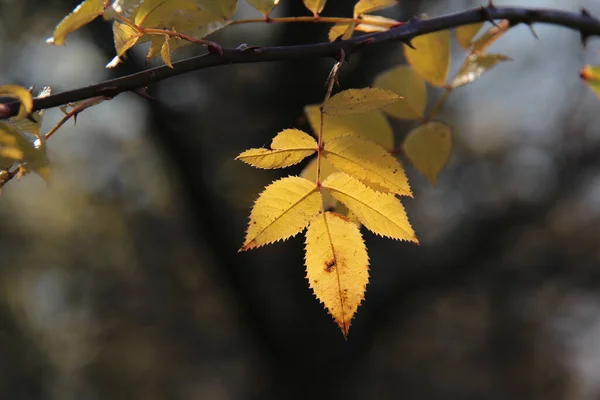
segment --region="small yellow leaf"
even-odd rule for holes
[[[33,99],[31,95],[30,91],[23,87],[18,85],[0,85],[0,97],[8,97],[17,99],[21,102],[18,114],[15,118],[22,118],[28,115],[32,112],[33,106]]]
[[[270,15],[269,14],[273,9],[279,2],[279,0],[246,0],[246,2],[263,14],[266,16]]]
[[[377,76],[373,84],[374,87],[389,90],[403,97],[404,100],[396,102],[384,108],[386,113],[396,118],[403,119],[419,119],[423,118],[427,101],[427,95],[425,82],[421,76],[411,67],[406,65],[401,65],[383,72]]]
[[[411,241],[418,244],[418,240],[409,222],[403,206],[399,199],[393,195],[375,191],[345,173],[339,172],[331,175],[322,183],[322,187],[330,191],[333,196],[351,210],[365,227],[376,234],[394,239]]]
[[[113,24],[113,33],[115,46],[117,57],[121,57],[125,52],[136,44],[142,35],[135,29],[127,24],[116,21]]]
[[[436,121],[431,121],[414,128],[407,136],[403,144],[403,151],[418,171],[427,177],[433,186],[435,187],[438,175],[449,159],[452,147],[451,129],[443,123]]]
[[[480,22],[478,23],[470,24],[461,26],[456,29],[456,37],[459,44],[464,50],[468,48],[473,44],[473,39],[477,34],[480,30],[484,23]]]
[[[403,99],[402,97],[390,91],[374,88],[364,88],[362,89],[349,89],[338,93],[330,98],[324,105],[324,112],[329,115],[345,115],[358,114],[382,108],[388,105]]]
[[[505,33],[509,30],[511,26],[509,20],[504,20],[491,27],[488,31],[483,34],[473,43],[472,52],[476,54],[482,54],[498,39]]]
[[[291,176],[276,181],[267,186],[257,199],[251,212],[249,225],[247,230],[245,242],[240,251],[248,250],[291,237],[302,231],[316,215],[320,214],[322,207],[322,197],[315,183],[299,177]]]
[[[382,9],[396,5],[399,2],[396,0],[360,0],[355,4],[354,11],[354,19],[364,14]]]
[[[321,13],[325,5],[327,0],[303,0],[303,2],[306,8],[311,11],[314,15],[317,15]]]
[[[45,144],[43,140],[38,139],[33,142],[16,128],[8,123],[0,123],[0,146],[6,149],[12,148],[12,154],[16,155],[18,150],[24,156],[18,161],[27,163],[27,168],[35,172],[48,182],[49,178],[49,164],[46,153]]]
[[[491,69],[501,62],[511,60],[510,57],[500,54],[485,54],[481,55],[475,54],[470,54],[450,85],[455,88],[468,84],[479,78],[483,73]]]
[[[390,28],[399,24],[399,21],[385,17],[381,16],[373,15],[363,15],[361,19],[359,24],[357,24],[355,30],[363,32],[380,32],[389,30]]]
[[[308,282],[315,295],[327,309],[346,337],[353,317],[364,297],[369,278],[369,260],[365,244],[359,229],[355,224],[338,214],[327,212],[316,217],[309,225],[306,235],[306,255],[305,259]]]
[[[286,129],[279,133],[273,140],[271,146],[271,150],[262,148],[252,149],[243,152],[235,158],[257,168],[270,169],[287,167],[296,164],[317,151],[317,143],[314,138],[302,131],[297,129]]]
[[[162,48],[164,41],[164,37],[156,35],[151,36],[150,46],[148,52],[146,56],[146,62],[148,62],[159,54]]]
[[[26,132],[34,135],[39,138],[41,138],[40,132],[44,113],[45,110],[41,109],[43,110],[36,111],[30,114],[28,118],[22,118],[14,117],[9,119],[8,122],[17,129],[22,132]],[[53,92],[49,86],[44,86],[38,93],[37,98],[42,98],[50,96]]]
[[[586,65],[580,72],[580,76],[596,94],[600,98],[600,66],[596,66]]]
[[[97,17],[103,14],[105,6],[107,5],[107,0],[86,0],[81,3],[57,25],[53,34],[53,37],[47,40],[47,43],[58,45],[63,45],[67,36],[68,35],[94,20]]]
[[[317,166],[318,162],[317,158],[313,158],[302,171],[300,175],[304,178],[316,183],[317,171]],[[321,181],[325,180],[328,176],[337,171],[326,158],[321,158],[321,170],[320,175]],[[332,209],[336,207],[337,201],[329,192],[323,190],[322,194],[323,204],[324,209]]]
[[[234,14],[236,10],[237,6],[237,0],[196,0],[196,3],[198,3],[202,9],[207,11],[217,16],[227,19],[231,18]]]
[[[405,55],[408,62],[425,80],[436,86],[444,86],[449,69],[451,57],[450,48],[450,31],[443,31],[431,33],[414,38],[412,43],[416,49],[412,49],[408,45],[404,44]]]
[[[332,26],[329,31],[328,36],[329,41],[332,42],[339,38],[342,40],[346,40],[351,38],[356,25],[353,21],[352,23],[338,23]]]
[[[335,168],[352,176],[379,191],[395,193],[404,196],[413,196],[403,168],[397,159],[391,155],[383,148],[377,144],[361,138],[349,136],[335,138],[325,143],[323,155],[328,159]]]
[[[362,137],[379,144],[389,151],[393,150],[394,146],[394,138],[392,129],[388,120],[385,116],[382,111],[376,110],[365,113],[343,116],[324,115],[323,138],[325,142],[336,137],[348,135]],[[319,105],[307,105],[305,108],[305,113],[315,136],[319,133],[321,117]]]
[[[166,37],[163,44],[161,48],[161,57],[163,61],[168,67],[173,68],[173,66],[171,60],[171,59],[170,38]]]

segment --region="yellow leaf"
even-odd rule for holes
[[[173,68],[173,66],[171,62],[171,53],[170,44],[170,40],[167,36],[167,38],[165,38],[164,42],[161,48],[161,57],[164,63],[171,68]]]
[[[9,123],[20,131],[30,133],[34,135],[39,138],[41,138],[40,133],[44,111],[45,110],[40,110],[34,112],[30,114],[28,118],[23,118],[13,117],[8,120]],[[51,87],[47,86],[41,89],[38,93],[37,98],[42,98],[50,96],[52,93]]]
[[[265,188],[256,201],[252,210],[244,244],[239,251],[243,251],[259,247],[277,241],[286,239],[302,231],[316,215],[320,214],[322,207],[322,197],[315,183],[299,177],[291,176],[276,181]]]
[[[336,137],[349,135],[361,137],[370,140],[379,144],[389,151],[393,150],[394,146],[394,138],[392,129],[388,120],[385,116],[382,111],[376,110],[372,112],[343,116],[324,115],[323,138],[325,142]],[[318,135],[320,127],[321,115],[319,109],[319,105],[307,105],[305,108],[305,113],[313,131],[316,137]]]
[[[317,169],[317,165],[318,161],[317,158],[313,158],[302,171],[300,175],[304,178],[309,180],[316,183]],[[326,158],[321,158],[321,170],[320,175],[321,181],[325,180],[328,176],[337,171]],[[323,204],[324,209],[332,209],[336,207],[337,201],[329,192],[323,190],[322,194]]]
[[[369,278],[369,260],[363,238],[357,226],[339,214],[327,212],[313,219],[308,228],[306,235],[306,255],[305,259],[308,282],[315,295],[327,309],[346,337],[353,317],[364,297]]]
[[[475,54],[470,54],[450,85],[455,88],[468,84],[479,78],[484,72],[491,69],[499,63],[504,61],[511,60],[510,57],[500,54],[485,54],[481,55]]]
[[[405,65],[401,65],[383,72],[377,76],[373,84],[374,87],[389,90],[403,97],[405,100],[396,102],[384,108],[384,111],[395,118],[404,119],[419,119],[423,118],[427,101],[427,95],[425,83],[423,79],[412,67]]]
[[[362,21],[354,28],[358,31],[365,32],[380,32],[389,30],[390,28],[399,24],[399,21],[381,16],[373,15],[363,15],[360,21]]]
[[[170,28],[176,20],[185,14],[199,11],[197,6],[193,0],[144,0],[139,9],[135,17],[135,24],[142,27],[158,27],[162,28],[166,26]]]
[[[332,26],[329,31],[328,36],[329,41],[332,42],[339,38],[342,40],[346,40],[351,38],[356,25],[353,21],[352,23],[338,23]]]
[[[600,66],[585,65],[583,69],[581,69],[580,74],[581,77],[596,94],[600,98]]]
[[[349,136],[335,138],[325,143],[323,154],[335,168],[352,176],[379,191],[392,193],[413,197],[403,168],[399,161],[380,146],[365,139]]]
[[[303,0],[303,2],[307,9],[311,11],[314,15],[317,15],[321,13],[325,5],[327,0]]]
[[[354,11],[354,19],[364,14],[375,11],[395,5],[398,3],[397,0],[360,0],[355,4]]]
[[[150,46],[148,52],[146,56],[146,62],[150,61],[153,58],[160,54],[164,41],[164,37],[156,35],[151,36]]]
[[[237,0],[196,0],[202,9],[207,11],[217,16],[227,19],[231,18],[234,14],[236,10],[237,6]]]
[[[511,26],[509,20],[503,20],[492,27],[486,32],[479,37],[473,44],[472,52],[478,54],[482,54],[498,39],[505,33],[509,30]]]
[[[450,50],[450,32],[446,30],[444,31],[436,32],[420,36],[413,39],[412,43],[416,49],[412,49],[408,45],[404,45],[405,55],[408,62],[425,80],[436,86],[444,86],[449,69],[451,57]]]
[[[22,118],[28,115],[32,112],[33,106],[33,99],[31,95],[30,91],[23,87],[18,85],[0,85],[0,97],[7,97],[14,98],[19,100],[21,104],[20,105],[19,112],[16,118]]]
[[[418,171],[427,177],[433,186],[435,187],[438,175],[449,159],[452,147],[451,129],[446,125],[437,121],[431,121],[414,128],[407,136],[403,144],[403,151]]]
[[[45,180],[49,181],[49,175],[48,160],[46,155],[45,142],[39,139],[33,142],[17,129],[13,126],[7,123],[0,123],[0,144],[4,149],[13,148],[13,155],[17,155],[16,151],[20,151],[24,156],[18,161],[27,163],[27,168],[37,173]]]
[[[393,195],[375,191],[345,173],[339,172],[331,175],[322,183],[322,187],[330,191],[333,196],[351,210],[365,227],[376,234],[394,239],[411,241],[417,243],[419,242],[409,222],[404,209],[400,200]]]
[[[314,138],[302,131],[297,129],[286,129],[279,133],[273,140],[271,144],[271,150],[262,148],[252,149],[243,152],[235,158],[257,168],[269,169],[286,167],[297,164],[317,150],[317,143]]]
[[[464,50],[468,48],[473,44],[473,39],[477,34],[480,30],[484,23],[480,22],[478,23],[470,24],[461,26],[456,29],[456,37],[459,44]]]
[[[386,106],[402,99],[402,97],[390,91],[374,88],[364,88],[362,89],[349,89],[338,93],[331,97],[324,105],[324,112],[329,115],[345,115],[358,114],[382,108]]]
[[[71,33],[94,20],[97,17],[103,14],[107,1],[108,0],[85,0],[80,4],[56,26],[53,37],[47,40],[47,43],[58,45],[63,45],[67,36]]]
[[[127,24],[116,21],[113,24],[113,33],[115,46],[117,57],[121,57],[125,52],[136,44],[142,35],[135,29]]]
[[[279,2],[279,0],[246,0],[246,2],[263,14],[267,16]]]

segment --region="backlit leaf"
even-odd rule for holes
[[[33,99],[29,90],[21,86],[17,85],[0,85],[0,97],[7,97],[14,98],[20,101],[20,106],[17,118],[22,118],[30,114],[33,108]]]
[[[480,30],[484,23],[480,22],[478,23],[470,24],[461,26],[456,29],[456,34],[457,40],[460,46],[464,49],[469,48],[472,44],[473,39],[477,34]]]
[[[41,109],[30,114],[28,118],[20,118],[14,117],[9,119],[8,122],[17,129],[22,132],[26,132],[34,135],[39,138],[41,138],[40,132],[42,123],[42,121],[45,110]],[[37,98],[42,98],[50,96],[52,93],[51,87],[47,86],[41,89],[38,93]]]
[[[338,93],[331,97],[324,105],[324,112],[329,115],[345,115],[358,114],[382,108],[397,101],[402,100],[402,97],[390,91],[374,88],[364,88],[362,89],[349,89]]]
[[[170,29],[177,19],[183,15],[200,11],[193,0],[145,0],[141,5],[135,17],[135,24],[142,27],[163,27],[168,26]],[[179,31],[182,29],[175,29]]]
[[[472,52],[477,54],[481,54],[487,50],[491,45],[505,33],[509,30],[511,26],[509,20],[503,20],[490,28],[488,31],[483,34],[473,43]]]
[[[316,183],[317,169],[317,165],[318,161],[316,157],[312,159],[302,171],[300,175],[304,178],[309,180]],[[321,181],[325,180],[328,176],[337,171],[326,158],[321,158],[321,171],[320,173]],[[323,190],[322,195],[324,209],[332,209],[336,207],[337,201],[329,192]]]
[[[427,81],[436,86],[444,86],[449,69],[451,57],[450,50],[450,31],[443,31],[431,33],[414,38],[412,43],[416,49],[411,48],[405,44],[404,49],[406,58],[410,65]]]
[[[237,0],[195,0],[197,4],[199,4],[202,9],[207,11],[217,16],[227,19],[231,18],[234,14],[236,10],[237,6]]]
[[[128,14],[143,1],[141,0],[114,0],[111,5],[111,6],[115,13],[121,14],[130,15]]]
[[[385,31],[399,24],[399,21],[389,18],[381,16],[373,15],[363,15],[359,24],[357,24],[355,30],[363,32],[380,32]]]
[[[322,200],[321,195],[315,183],[303,178],[292,176],[281,179],[270,184],[259,196],[255,203],[250,216],[250,220],[246,235],[245,242],[240,251],[256,248],[277,241],[286,239],[302,231],[316,215],[320,214],[322,207]]]
[[[38,139],[33,141],[13,126],[7,123],[0,123],[0,146],[4,149],[3,153],[9,153],[13,155],[22,154],[22,158],[18,160],[21,163],[27,163],[26,168],[35,172],[48,182],[50,178],[49,168],[49,164],[46,153],[45,141]]]
[[[335,137],[351,135],[365,138],[379,144],[389,151],[394,148],[394,138],[392,129],[388,120],[385,116],[382,111],[377,110],[364,113],[344,116],[324,115],[323,138],[325,142]],[[309,105],[305,107],[305,113],[315,136],[319,134],[321,115],[319,109],[319,105]]]
[[[402,147],[404,152],[417,170],[427,177],[433,186],[435,187],[438,175],[449,159],[452,147],[451,129],[442,122],[432,121],[421,125],[410,131],[405,140]]]
[[[107,0],[85,0],[80,4],[56,26],[53,37],[47,40],[47,43],[58,45],[63,45],[67,36],[71,33],[94,20],[94,19],[102,14],[107,3]]]
[[[413,197],[403,168],[399,161],[383,148],[377,144],[361,138],[349,136],[335,138],[325,143],[323,154],[335,168],[352,176],[379,191],[392,193]]]
[[[317,15],[321,13],[325,5],[327,0],[303,0],[303,2],[307,9],[311,11],[314,15]]]
[[[391,91],[403,97],[404,100],[393,103],[384,108],[384,111],[395,118],[406,119],[420,119],[423,117],[427,101],[427,95],[425,82],[421,76],[416,73],[414,69],[406,65],[401,65],[383,72],[376,77],[373,86]]]
[[[354,11],[354,18],[370,12],[376,11],[385,8],[390,7],[397,4],[399,2],[396,0],[360,0],[355,4]]]
[[[286,129],[279,133],[273,140],[271,144],[271,150],[262,148],[252,149],[243,152],[235,158],[257,168],[270,169],[287,167],[298,163],[317,151],[317,143],[315,139],[303,131],[296,129]]]
[[[161,48],[161,57],[164,63],[171,68],[173,68],[173,66],[171,60],[171,54],[170,43],[171,39],[167,38],[165,38],[164,42]]]
[[[600,66],[596,66],[586,65],[580,72],[581,77],[600,98]]]
[[[306,235],[306,255],[305,259],[308,282],[315,295],[327,309],[346,337],[353,317],[364,297],[369,278],[368,269],[369,261],[364,241],[358,228],[355,224],[338,214],[327,212],[316,217],[309,225]]]
[[[480,77],[485,72],[491,69],[501,62],[510,60],[510,57],[500,54],[485,54],[481,55],[475,54],[471,54],[467,59],[455,77],[451,85],[454,89],[472,82]]]
[[[329,41],[332,42],[339,38],[342,40],[346,40],[352,37],[356,25],[353,21],[352,23],[338,23],[332,26],[329,31],[328,36]]]
[[[418,243],[416,236],[409,222],[403,206],[399,199],[393,195],[375,191],[345,173],[339,172],[331,175],[323,182],[322,186],[331,192],[334,197],[348,207],[365,227],[374,233],[381,236]]]
[[[115,46],[117,57],[121,57],[126,51],[132,47],[137,43],[141,36],[139,32],[135,29],[127,24],[116,21],[113,24],[113,33]]]
[[[246,0],[246,2],[263,14],[267,16],[279,2],[279,0]]]

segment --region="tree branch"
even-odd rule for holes
[[[46,109],[99,96],[112,97],[124,92],[142,88],[152,83],[185,73],[215,66],[231,64],[267,62],[310,58],[337,57],[342,50],[348,56],[372,44],[394,41],[402,41],[408,43],[416,36],[474,23],[506,19],[513,26],[521,23],[529,25],[536,23],[545,23],[563,26],[580,32],[583,43],[589,36],[600,36],[600,20],[592,16],[585,10],[578,13],[557,10],[503,7],[497,7],[487,6],[424,20],[414,18],[404,24],[384,32],[371,33],[347,40],[328,43],[277,47],[251,48],[243,50],[235,49],[223,49],[223,55],[211,54],[194,57],[173,63],[173,68],[162,66],[82,88],[71,90],[34,100],[34,110]],[[20,103],[14,102],[0,104],[0,119],[5,119],[17,115]]]

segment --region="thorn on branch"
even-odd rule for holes
[[[530,31],[534,37],[535,39],[539,40],[539,36],[538,36],[533,27],[533,25],[532,23],[528,23],[527,25]]]
[[[484,19],[485,19],[491,23],[497,28],[500,29],[500,27],[497,22],[491,17],[490,9],[496,8],[491,0],[490,1],[487,7],[482,6],[480,7],[480,11]]]
[[[408,38],[403,40],[402,41],[402,42],[412,49],[416,50],[416,48],[413,44],[412,42],[412,38]]]

